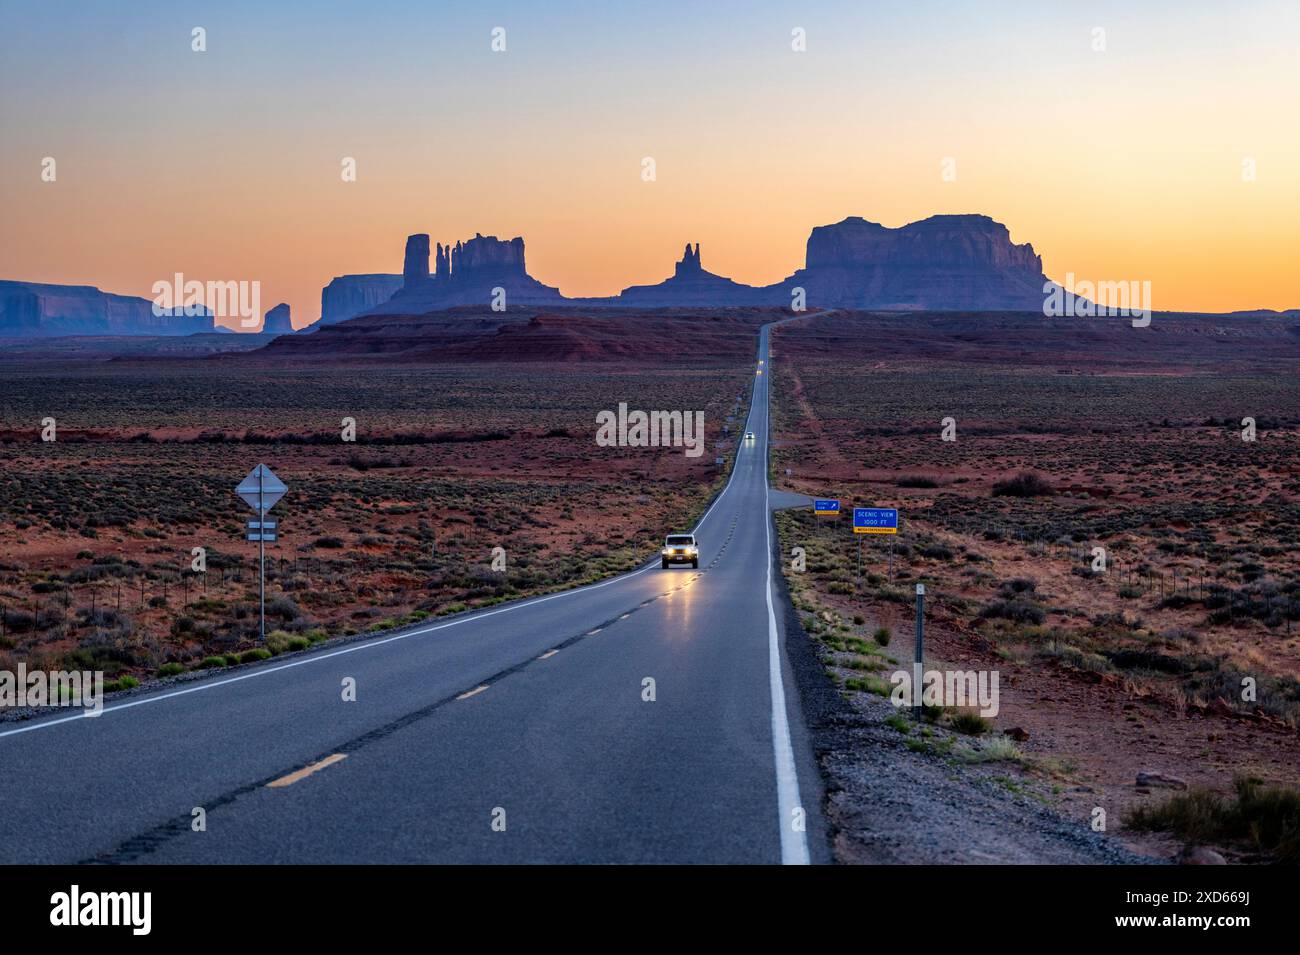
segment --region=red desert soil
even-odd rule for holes
[[[1300,491],[1295,462],[1300,448],[1300,396],[1291,384],[1300,368],[1300,339],[1294,322],[1200,317],[1153,319],[1158,335],[1139,340],[1125,324],[1075,329],[1013,315],[981,324],[970,316],[863,316],[839,313],[783,327],[774,335],[774,469],[785,488],[811,496],[840,496],[845,505],[898,506],[904,519],[891,593],[878,541],[868,540],[866,581],[856,581],[855,542],[845,527],[825,541],[800,517],[791,532],[817,543],[821,570],[802,579],[851,633],[867,638],[881,624],[896,634],[889,651],[907,658],[911,644],[910,580],[928,583],[927,663],[933,665],[1000,671],[999,730],[1015,729],[1049,799],[1084,824],[1095,806],[1106,809],[1110,832],[1141,851],[1168,856],[1176,846],[1171,838],[1120,829],[1129,808],[1161,802],[1174,790],[1135,786],[1139,771],[1151,771],[1226,793],[1237,775],[1300,785],[1299,695],[1300,624],[1295,620]],[[1003,581],[1032,579],[1045,619],[1028,625],[981,617]],[[1057,495],[1036,500],[993,496],[992,486],[1022,469],[1046,474]],[[1244,596],[1257,615],[1221,620],[1201,602],[1212,586]],[[1185,671],[1158,672],[1111,663],[1122,650]],[[1259,706],[1233,697],[1236,673],[1259,679]],[[1107,576],[1089,576],[1090,549],[1103,540],[1112,565]],[[1240,418],[1249,414],[1267,423],[1253,446],[1240,441]],[[956,418],[958,441],[940,441],[940,420]],[[1156,578],[1185,598],[1170,604],[1155,588]],[[1265,594],[1276,594],[1275,616],[1265,621]],[[919,476],[931,486],[899,487],[900,479]]]

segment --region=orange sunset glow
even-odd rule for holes
[[[459,9],[421,30],[394,36],[344,5],[276,12],[236,4],[211,11],[179,4],[125,12],[95,11],[60,28],[1,13],[13,53],[3,62],[2,278],[74,284],[148,296],[153,282],[172,277],[261,280],[263,305],[290,302],[298,327],[316,320],[321,288],[336,274],[401,271],[402,242],[413,231],[451,242],[480,233],[526,238],[529,273],[571,296],[604,295],[667,276],[684,242],[700,242],[706,269],[752,284],[773,284],[802,266],[810,228],[855,215],[893,227],[938,213],[983,213],[1009,226],[1014,242],[1032,242],[1049,277],[1150,282],[1156,309],[1219,311],[1300,306],[1300,127],[1291,119],[1300,70],[1292,45],[1299,19],[1293,4],[1264,4],[1228,15],[1171,4],[1093,9],[1087,17],[1020,7],[1015,18],[992,18],[954,4],[915,5],[876,16],[854,4],[800,16],[808,49],[790,51],[791,14],[766,9],[740,24],[688,5],[664,12],[543,13],[522,5],[487,16]],[[506,53],[489,51],[489,30],[500,19],[511,32]],[[198,55],[188,47],[190,24],[205,22],[210,48]],[[57,159],[57,182],[41,181],[42,158]],[[356,182],[343,181],[339,169],[347,156],[356,160]],[[1105,50],[1094,50],[1093,21],[1105,24]],[[641,177],[645,157],[655,160],[655,180]]]

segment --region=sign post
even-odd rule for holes
[[[899,521],[897,508],[853,508],[853,533],[858,534],[881,534],[896,535],[898,531]],[[893,538],[890,537],[888,578],[892,581]],[[858,576],[861,577],[861,558],[862,546],[860,541],[858,559]]]
[[[278,521],[266,519],[267,513],[287,491],[287,487],[265,464],[258,464],[235,489],[238,496],[257,512],[257,520],[250,520],[247,524],[247,540],[259,542],[259,632],[261,641],[265,642],[265,542],[276,542],[278,535]]]
[[[816,516],[829,516],[837,518],[841,509],[841,502],[837,499],[815,499],[813,503],[814,512]]]
[[[854,508],[853,515],[853,529],[855,533],[864,534],[898,534],[898,510],[891,508]]]
[[[923,668],[923,622],[925,585],[917,582],[916,587],[915,653],[915,659],[913,671],[913,716],[919,720],[922,712],[921,703],[921,695],[924,675]]]

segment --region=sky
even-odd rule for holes
[[[1150,281],[1154,309],[1219,311],[1300,306],[1300,2],[1087,2],[601,2],[93,2],[0,0],[0,278],[79,284],[148,297],[159,279],[260,281],[263,308],[288,301],[299,328],[319,317],[320,289],[338,274],[401,271],[404,237],[419,231],[451,243],[478,233],[525,237],[529,273],[569,295],[604,295],[669,276],[685,242],[700,242],[704,268],[752,284],[776,283],[802,266],[809,230],[854,214],[893,227],[940,213],[983,213],[1007,225],[1015,242],[1031,242],[1053,280]],[[206,52],[192,50],[193,28],[206,30]],[[44,158],[55,158],[55,181],[42,181]],[[491,49],[495,27],[504,29],[505,51]],[[356,160],[356,182],[341,175],[347,157]],[[794,29],[806,36],[806,50],[792,50]],[[654,181],[643,178],[644,158],[654,159]]]

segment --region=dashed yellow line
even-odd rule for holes
[[[594,635],[600,633],[603,628],[595,628],[588,631],[583,635]]]
[[[555,649],[551,649],[541,655],[536,659],[540,660],[544,660],[549,658],[555,655],[559,651]]]
[[[455,700],[463,700],[478,694],[484,691],[488,688],[489,684],[482,684],[457,696]]]
[[[347,754],[335,753],[301,769],[272,781],[266,784],[266,788],[282,788],[293,784],[327,767],[347,758]]]

